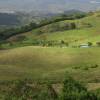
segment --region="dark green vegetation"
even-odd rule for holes
[[[65,79],[63,89],[62,96],[62,100],[100,100],[98,99],[97,99],[96,95],[91,92],[87,91],[87,89],[79,83],[71,78],[69,77]]]
[[[20,24],[20,21],[18,20],[18,16],[13,14],[0,13],[0,25],[16,25]]]
[[[100,98],[99,90],[93,91],[88,91],[86,87],[80,83],[81,82],[76,81],[70,77],[66,76],[66,77],[62,83],[61,82],[62,88],[57,93],[57,89],[60,89],[56,86],[55,88],[54,84],[50,83],[49,81],[45,83],[42,83],[32,82],[32,80],[28,80],[18,81],[10,83],[11,84],[9,88],[9,84],[5,84],[6,88],[4,89],[1,88],[1,92],[0,93],[4,95],[0,95],[1,100],[99,100]],[[3,84],[2,86],[4,86]]]
[[[1,41],[6,42],[4,41],[12,36],[23,33],[23,32],[27,32],[31,30],[32,30],[32,29],[37,27],[35,23],[31,23],[31,24],[24,26],[23,26],[19,28],[11,28],[4,30],[3,29],[0,33],[0,41],[3,42]]]

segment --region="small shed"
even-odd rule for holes
[[[83,48],[89,48],[90,47],[89,44],[82,44],[78,47]]]

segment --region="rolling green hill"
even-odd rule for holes
[[[94,46],[95,44],[96,46],[96,42],[99,42],[100,36],[99,31],[100,33],[100,28],[99,30],[100,24],[100,13],[95,13],[93,14],[88,16],[84,18],[75,20],[66,20],[54,23],[47,25],[44,26],[26,33],[19,34],[9,38],[8,41],[9,41],[13,44],[10,44],[11,46],[16,47],[20,46],[24,46],[26,47],[17,48],[10,50],[8,50],[0,51],[1,55],[0,57],[1,75],[1,80],[3,79],[7,80],[12,79],[21,78],[31,78],[35,79],[42,78],[58,78],[58,80],[62,78],[62,75],[64,75],[64,72],[68,71],[72,76],[74,76],[79,79],[85,81],[90,81],[99,80],[99,72],[98,68],[99,70],[100,61],[99,63],[100,58],[99,47],[86,48],[73,48],[71,47],[89,42],[92,42]],[[62,40],[69,43],[69,48],[61,48],[60,46],[56,47],[51,47],[45,46],[47,47],[38,46],[34,47],[34,41],[56,41],[58,42]],[[54,30],[57,29],[58,25],[61,28],[65,27],[68,23],[69,26],[71,23],[75,23],[76,27],[75,29],[69,29],[65,28],[64,30]],[[6,44],[7,47],[9,47],[9,44]],[[93,77],[90,76],[92,75]]]
[[[41,40],[48,41],[58,41],[58,42],[62,40],[68,43],[72,46],[73,45],[75,46],[89,42],[92,42],[94,46],[95,44],[96,46],[96,42],[99,42],[100,32],[99,34],[100,30],[100,13],[98,12],[97,12],[93,14],[81,19],[73,20],[67,20],[61,21],[47,25],[40,27],[42,28],[35,29],[29,32],[14,36],[9,38],[8,40],[11,42],[16,42],[14,43],[19,42],[29,44],[31,45],[33,43],[34,45],[33,41],[43,41]],[[21,36],[24,36],[25,38],[19,41],[18,42],[18,38]],[[75,25],[73,29],[72,23],[73,24]]]
[[[100,96],[99,87],[100,89],[100,12],[97,12],[93,13],[89,13],[86,17],[79,19],[63,20],[53,19],[53,21],[49,22],[48,20],[42,24],[37,27],[35,23],[31,23],[34,27],[35,28],[28,26],[22,27],[17,30],[18,29],[11,29],[7,30],[2,33],[0,33],[0,100],[5,100],[6,97],[8,99],[6,100],[11,100],[19,98],[23,97],[26,99],[25,95],[31,97],[29,96],[34,96],[34,98],[37,98],[38,94],[40,96],[40,100],[41,100],[41,96],[43,95],[43,100],[49,100],[44,98],[46,97],[44,96],[50,95],[46,98],[50,98],[53,94],[52,93],[59,95],[62,91],[62,83],[65,78],[65,74],[67,74],[67,76],[70,76],[76,80],[78,80],[85,84],[86,84],[90,94],[91,91],[92,95],[94,93],[90,90],[94,90],[95,95],[99,98]],[[68,80],[66,85],[65,83],[65,87],[72,92],[71,96],[74,93],[73,90],[74,88],[75,94],[78,90],[73,87],[72,87],[73,85],[79,88],[80,88],[80,84],[79,86],[75,81],[75,85],[72,80]],[[79,46],[83,44],[90,44],[90,47],[84,48]],[[85,91],[80,93],[80,90],[78,94],[77,95],[82,94],[82,100],[83,98],[83,94],[87,93]],[[22,82],[17,83],[18,80],[22,80]],[[72,89],[70,89],[69,88],[70,83]],[[41,88],[44,92],[39,91]],[[24,82],[23,80],[27,80],[26,79],[28,80]],[[27,30],[31,30],[32,31],[27,31]],[[55,99],[53,100],[57,100],[59,99]],[[47,92],[52,91],[49,93]],[[38,99],[33,99],[36,100]],[[100,99],[95,99],[98,100]]]
[[[0,80],[9,80],[22,79],[27,78],[35,80],[42,79],[56,79],[58,81],[62,80],[63,76],[64,76],[65,72],[67,72],[72,76],[75,78],[85,82],[87,81],[88,82],[100,81],[99,79],[100,67],[100,48],[59,48],[53,47],[55,48],[45,47],[41,47],[27,46],[25,47],[17,48],[9,50],[0,51]]]
[[[18,79],[24,79],[26,78],[34,80],[43,80],[47,79],[49,80],[53,80],[58,83],[62,81],[65,73],[66,72],[71,76],[78,80],[80,80],[84,82],[100,82],[100,47],[95,44],[100,41],[100,13],[96,12],[91,15],[89,15],[86,17],[81,19],[71,20],[66,20],[53,23],[46,25],[28,32],[12,36],[8,39],[7,38],[6,43],[0,45],[1,48],[0,53],[0,80],[2,81],[6,81],[6,80],[10,81]],[[89,48],[84,48],[74,47],[86,43],[89,42],[93,43],[93,46]],[[63,49],[60,43],[61,41],[69,44],[68,45],[68,46],[63,45]],[[53,43],[58,43],[58,45],[51,46],[49,43],[52,42],[53,40]],[[45,42],[46,44],[45,46],[44,44]],[[47,45],[48,43],[50,46]]]

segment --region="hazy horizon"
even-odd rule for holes
[[[36,11],[52,12],[61,12],[65,10],[74,9],[86,11],[100,9],[100,4],[99,0],[0,0],[0,9],[1,11],[5,10],[9,10],[24,11],[28,12],[30,11],[34,11],[38,10]]]

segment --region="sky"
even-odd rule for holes
[[[91,10],[100,9],[100,0],[0,0],[0,10],[11,10],[24,11],[28,11],[26,12],[31,11],[43,11],[47,12],[45,11],[50,12],[60,12],[65,10],[74,9],[82,10],[87,11]]]

